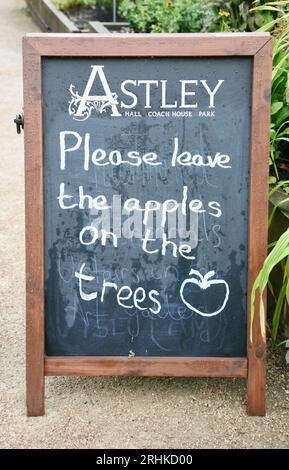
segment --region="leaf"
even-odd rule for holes
[[[271,129],[270,132],[270,137],[271,141],[273,141],[277,133],[276,132],[274,129]]]
[[[281,21],[281,18],[278,18],[274,20],[267,23],[256,31],[257,32],[261,32],[270,31],[273,27],[274,25],[280,21]],[[289,17],[289,13],[282,16],[282,20],[283,20]]]
[[[272,76],[273,81],[277,73],[281,67],[284,63],[285,62],[289,60],[289,50],[282,58],[278,63],[273,69]]]
[[[269,176],[269,185],[275,184],[277,181],[276,177],[272,176]]]
[[[289,142],[289,138],[284,137],[280,137],[279,139],[279,137],[274,140],[276,141],[285,141]]]
[[[268,282],[268,286],[270,293],[274,299],[276,303],[276,299],[273,287],[271,281],[270,283],[270,279]]]
[[[287,339],[282,341],[276,345],[274,345],[274,349],[276,349],[282,345],[286,345],[286,344],[289,340],[289,339]]]
[[[274,102],[273,104],[272,102],[271,109],[271,115],[273,115],[277,113],[283,106],[283,102]]]
[[[285,135],[289,135],[289,128],[286,128],[286,129],[278,134],[278,137],[281,137]]]
[[[277,132],[278,135],[282,127],[286,124],[288,124],[289,126],[289,121],[284,121],[278,129]],[[289,108],[288,109],[289,111]]]
[[[270,227],[272,223],[276,210],[283,204],[284,204],[284,203],[289,201],[289,196],[288,198],[282,199],[279,203],[275,205],[270,215],[268,222],[268,227]]]
[[[272,337],[275,342],[277,337],[279,326],[281,313],[286,292],[286,289],[287,285],[283,284],[278,297],[275,309],[274,308],[272,326],[273,326],[272,333]]]
[[[256,292],[258,291],[260,297],[259,318],[260,326],[263,337],[265,340],[265,333],[264,329],[265,321],[265,316],[263,298],[264,291],[268,283],[270,274],[273,268],[289,256],[289,228],[281,236],[274,247],[265,260],[263,266],[255,280],[251,291],[250,334],[250,340],[252,343],[253,331],[253,324],[255,313],[255,306]],[[275,316],[275,328],[277,328],[278,319],[278,315],[280,304],[286,293],[286,288],[283,284],[282,290],[283,288],[282,295],[279,293],[278,302],[279,300],[278,309],[276,305],[274,316]]]
[[[287,181],[279,181],[281,182],[277,182],[279,183],[275,185],[273,189],[269,192],[269,199],[278,189],[283,188],[283,190],[285,186],[289,184],[289,182]],[[271,178],[275,178],[276,181],[276,178],[274,177]]]
[[[263,11],[267,10],[271,11],[275,11],[283,13],[285,12],[280,8],[278,8],[274,6],[270,6],[270,4],[269,4],[267,5],[266,5],[255,7],[249,10],[250,12],[255,11]]]
[[[272,242],[268,245],[268,249],[269,249],[273,248],[276,244],[278,242]]]
[[[287,105],[285,105],[280,111],[278,114],[276,121],[276,126],[278,127],[284,124],[283,120],[284,121],[286,121],[289,117],[289,106]]]
[[[281,5],[288,6],[288,0],[281,0],[279,1],[269,2],[266,4],[271,5]]]

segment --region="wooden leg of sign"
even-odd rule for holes
[[[248,403],[247,411],[249,416],[265,416],[266,412],[265,391],[265,376],[264,353],[261,347],[260,349],[260,353],[264,357],[257,357],[255,354],[255,358],[253,350],[248,359],[248,379],[247,383]],[[256,352],[258,355],[258,350]]]
[[[39,301],[40,307],[43,303],[40,296],[36,295],[34,290],[30,291],[27,289],[26,322],[26,396],[27,416],[42,416],[44,413],[44,385],[45,381],[44,372],[44,327],[43,314],[35,301],[39,296],[40,303]],[[29,279],[26,286],[29,287]],[[26,257],[29,257],[28,252]]]
[[[32,328],[31,330],[29,323],[32,323],[27,319],[27,342],[26,377],[26,394],[27,416],[42,416],[44,413],[44,387],[45,383],[44,370],[44,360],[43,347],[41,343],[42,335],[37,337],[37,328]]]
[[[33,377],[31,373],[27,373],[27,402],[26,400],[27,408],[27,416],[31,417],[36,416],[40,416],[44,415],[44,377],[42,377],[38,374]]]
[[[42,133],[41,70],[41,57],[25,37],[23,42],[24,62],[24,102],[25,124],[25,184],[26,188],[25,195],[26,237],[26,350],[27,356],[26,361],[27,416],[39,416],[44,414],[44,254],[43,250],[44,244],[43,181],[43,167],[42,154],[43,150]]]
[[[259,302],[256,300],[255,307],[256,311],[254,320],[252,342],[250,340],[250,336],[248,333],[248,367],[247,390],[248,401],[247,410],[249,416],[265,416],[266,412],[266,398],[265,400],[266,392],[266,373],[265,366],[266,346],[265,339],[262,337],[259,320]]]
[[[260,308],[258,294],[255,303],[255,312],[252,336],[250,329],[251,301],[251,291],[255,280],[262,266],[267,255],[267,231],[268,209],[268,187],[269,165],[267,164],[269,155],[270,105],[271,83],[271,66],[272,46],[270,38],[258,51],[254,57],[254,63],[252,93],[251,151],[251,155],[250,172],[250,205],[248,231],[249,254],[248,263],[248,335],[247,339],[248,371],[248,414],[255,416],[265,416],[265,352],[266,344],[265,331],[262,336],[260,325]],[[265,302],[266,298],[264,292],[264,315],[266,311]]]

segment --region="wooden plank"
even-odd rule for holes
[[[33,17],[33,18],[43,31],[54,31],[55,33],[60,32],[67,32],[71,33],[78,32],[80,33],[80,31],[77,27],[63,12],[58,10],[52,0],[26,0],[26,2],[29,12]]]
[[[123,56],[127,57],[154,56],[229,56],[233,55],[240,56],[248,56],[256,54],[259,49],[263,46],[265,42],[270,40],[270,33],[228,33],[200,34],[196,33],[190,34],[123,34],[85,34],[33,34],[27,35],[27,39],[42,55],[49,56]]]
[[[99,34],[109,34],[109,30],[104,26],[103,22],[99,21],[90,21],[89,24],[90,31],[94,32],[95,34],[96,32]]]
[[[232,377],[247,378],[247,358],[218,358],[158,357],[123,357],[115,356],[100,357],[76,356],[53,357],[45,356],[45,375],[69,375],[92,376],[170,376],[179,377],[184,376],[207,377]]]
[[[252,106],[251,149],[250,190],[250,202],[248,236],[249,249],[248,268],[248,312],[250,312],[250,295],[254,281],[262,266],[267,253],[268,200],[269,152],[270,107],[271,87],[271,39],[259,51],[254,58]],[[259,312],[259,304],[258,297],[255,306],[255,319],[253,327],[253,340],[250,342],[250,313],[248,315],[248,380],[247,384],[248,394],[248,415],[264,416],[266,411],[265,396],[265,362],[266,340],[261,334]],[[266,300],[266,294],[264,294],[264,303]]]
[[[42,128],[41,87],[41,57],[25,38],[23,43],[24,65],[24,97],[25,131],[24,139],[25,149],[25,196],[26,218],[26,351],[27,357],[26,362],[27,412],[28,416],[38,416],[44,414],[44,255],[43,250],[44,246],[43,227],[43,193]]]

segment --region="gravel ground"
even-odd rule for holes
[[[268,401],[268,412],[265,418],[246,417],[246,387],[243,381],[236,379],[74,378],[47,378],[46,383],[46,416],[37,418],[27,418],[25,414],[24,293],[24,203],[23,166],[23,138],[16,135],[12,122],[14,114],[21,111],[22,101],[21,56],[21,37],[28,31],[37,31],[36,27],[26,15],[23,2],[18,0],[1,3],[0,30],[1,92],[0,108],[1,124],[1,148],[0,169],[1,173],[0,238],[1,279],[0,288],[0,355],[1,359],[0,402],[0,448],[7,448],[186,448],[289,448],[289,370],[286,366],[284,351],[274,355],[269,354],[267,389]]]

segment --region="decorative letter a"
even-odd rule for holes
[[[90,116],[93,108],[101,114],[106,111],[106,107],[110,107],[112,111],[111,115],[115,117],[121,116],[117,107],[118,102],[116,93],[112,93],[104,73],[104,65],[91,65],[92,70],[83,94],[82,97],[76,92],[74,90],[74,85],[71,84],[69,89],[72,96],[72,100],[69,104],[69,114],[73,116],[74,119],[79,120],[85,120]],[[97,75],[98,74],[102,86],[105,93],[104,95],[90,95],[91,90]]]

